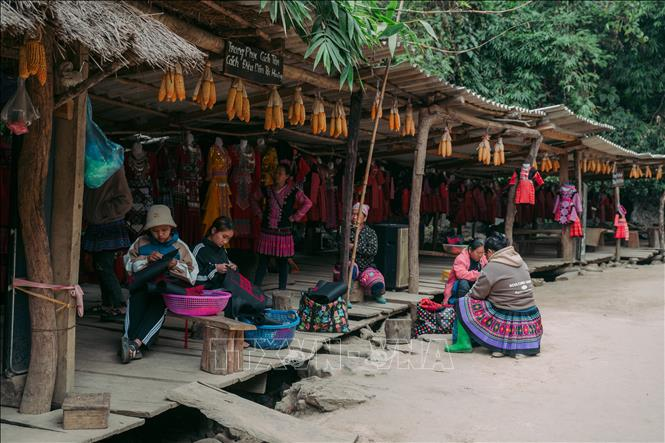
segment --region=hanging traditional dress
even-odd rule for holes
[[[156,153],[156,159],[155,196],[155,203],[165,205],[175,214],[174,197],[174,190],[176,186],[177,156],[170,151],[173,151],[164,145]]]
[[[141,149],[140,152],[135,152],[134,148],[125,158],[125,172],[128,185],[131,191],[133,202],[132,206],[125,218],[131,239],[134,240],[143,233],[146,217],[148,210],[153,204],[153,193],[151,175],[154,171],[155,167],[147,153]]]
[[[203,160],[201,150],[198,145],[193,144],[181,146],[178,151],[177,176],[174,194],[175,219],[180,237],[186,244],[195,244],[199,242],[201,237],[200,188],[202,180]]]
[[[273,185],[273,177],[278,165],[278,159],[277,152],[275,148],[269,148],[263,155],[261,165],[261,179],[262,185],[268,187]]]
[[[235,235],[232,241],[233,248],[246,250],[252,249],[254,239],[258,238],[258,230],[259,224],[251,208],[251,200],[260,183],[260,156],[252,148],[241,140],[241,144],[230,152],[233,164],[233,172],[231,178],[231,190],[234,202],[231,212],[235,227]]]
[[[615,230],[615,239],[624,239],[628,242],[629,236],[629,229],[626,217],[627,212],[623,205],[619,205],[619,207],[615,214],[614,222]]]
[[[582,237],[583,235],[580,219],[583,209],[581,199],[574,185],[564,184],[560,189],[559,194],[555,200],[554,211],[554,220],[558,222],[564,227],[568,224],[571,224],[570,237]]]
[[[228,177],[231,166],[231,158],[222,144],[221,139],[218,139],[210,149],[208,157],[207,170],[207,177],[209,184],[204,204],[203,233],[207,232],[208,228],[211,226],[215,219],[221,216],[231,217],[231,190],[228,181]]]
[[[535,205],[535,191],[534,182],[537,186],[541,186],[545,183],[539,172],[528,164],[523,164],[519,174],[519,183],[516,190],[515,199],[515,204],[526,204]],[[517,174],[515,171],[509,182],[509,185],[515,185],[517,178]]]

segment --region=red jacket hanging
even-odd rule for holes
[[[533,168],[529,165],[524,165],[520,171],[520,179],[517,187],[515,199],[515,204],[526,204],[535,205],[535,192],[534,181],[537,186],[543,186],[544,181],[538,171]],[[515,171],[509,182],[509,185],[514,185],[517,180],[517,174]]]

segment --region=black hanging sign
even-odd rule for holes
[[[283,73],[283,61],[281,56],[273,54],[258,48],[254,48],[240,43],[226,40],[226,47],[225,56],[224,73],[233,76],[242,78],[258,84],[273,85],[281,85]]]

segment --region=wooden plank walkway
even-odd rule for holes
[[[95,430],[62,430],[62,410],[55,410],[45,414],[35,415],[19,414],[15,408],[1,407],[1,413],[0,439],[7,443],[20,443],[51,442],[55,443],[76,442],[87,443],[99,441],[143,425],[145,420],[140,418],[130,417],[112,413],[109,417],[108,428]]]

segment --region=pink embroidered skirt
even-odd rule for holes
[[[284,229],[274,229],[262,228],[257,244],[257,248],[256,249],[259,254],[278,257],[293,257],[295,253],[293,236],[290,228]]]

